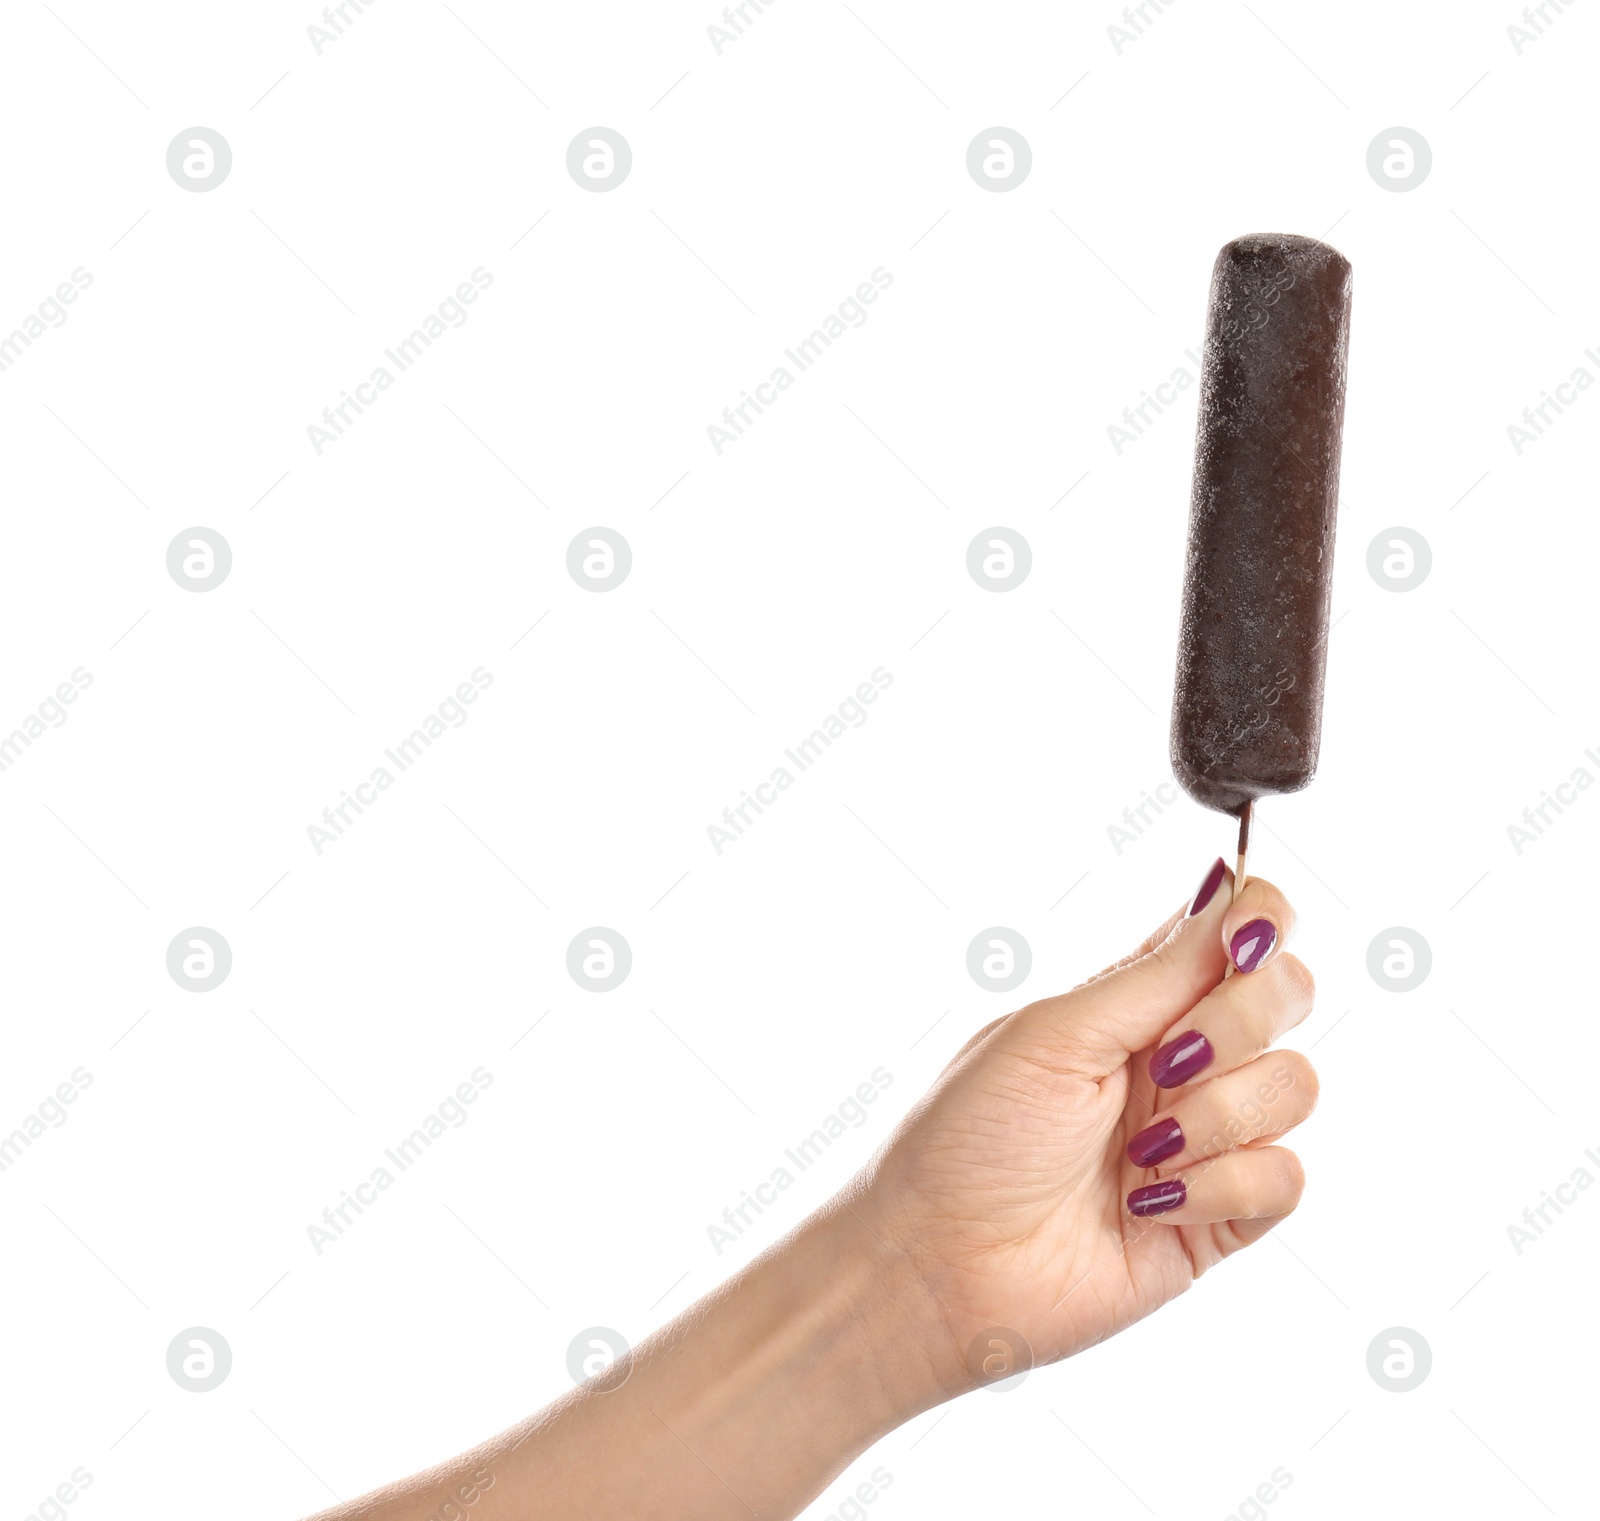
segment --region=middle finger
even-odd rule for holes
[[[1307,1017],[1313,1006],[1314,982],[1308,969],[1293,954],[1279,953],[1253,974],[1226,979],[1167,1031],[1150,1062],[1150,1077],[1158,1088],[1174,1089],[1204,1074],[1213,1077],[1231,1071],[1263,1052],[1279,1037]]]

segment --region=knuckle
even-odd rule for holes
[[[1167,980],[1182,968],[1184,959],[1180,948],[1182,939],[1180,935],[1168,934],[1151,943],[1147,941],[1137,954],[1121,965],[1117,970],[1129,970],[1158,979]]]
[[[941,1073],[947,1074],[953,1071],[963,1063],[966,1058],[987,1042],[990,1036],[1007,1023],[1013,1016],[1007,1014],[991,1022],[970,1036],[946,1063]]]
[[[1127,961],[1136,961],[1152,955],[1159,957],[1164,962],[1169,960],[1179,937],[1176,932],[1182,928],[1186,921],[1181,913],[1169,919],[1149,934]]]
[[[1212,1162],[1234,1151],[1248,1136],[1246,1128],[1237,1116],[1231,1113],[1209,1115],[1198,1123],[1195,1118],[1186,1116],[1182,1122],[1187,1153],[1196,1160]]]

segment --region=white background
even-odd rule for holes
[[[1594,11],[1572,7],[1518,54],[1510,3],[1431,8],[1182,0],[1116,52],[1112,6],[919,7],[904,0],[782,0],[717,54],[709,2],[556,7],[380,0],[318,55],[310,4],[8,7],[0,331],[18,325],[79,267],[94,283],[0,378],[6,510],[0,731],[10,732],[79,666],[94,682],[0,777],[8,967],[0,1133],[20,1124],[79,1066],[94,1082],[0,1177],[2,1516],[24,1517],[78,1466],[94,1474],[71,1516],[292,1518],[455,1452],[561,1393],[572,1336],[600,1324],[638,1340],[790,1227],[862,1163],[974,1027],[1113,960],[1186,897],[1232,831],[1182,796],[1119,854],[1107,828],[1163,782],[1195,392],[1117,455],[1106,428],[1198,346],[1215,250],[1245,231],[1324,233],[1356,268],[1344,476],[1323,764],[1309,791],[1263,805],[1253,865],[1296,901],[1319,1009],[1295,1038],[1323,1073],[1323,1105],[1297,1141],[1311,1181],[1294,1220],[1152,1319],[1072,1362],[921,1418],[861,1460],[894,1475],[873,1516],[1224,1517],[1283,1467],[1270,1515],[1588,1513],[1594,1261],[1600,1197],[1587,1191],[1518,1255],[1506,1229],[1598,1149],[1595,999],[1583,976],[1600,799],[1588,791],[1519,855],[1506,828],[1600,746],[1593,673],[1593,393],[1518,456],[1505,429],[1600,344],[1592,281]],[[706,827],[881,665],[894,677],[868,718],[719,857]],[[720,1256],[705,1229],[880,1065],[894,1084],[816,1169]],[[305,1229],[480,1065],[494,1083],[416,1168],[319,1256]],[[720,457],[705,429],[880,266],[894,277],[869,314]],[[320,456],[306,427],[480,266],[494,283],[423,359]],[[319,857],[305,830],[479,666],[494,683],[423,759]],[[1027,937],[1033,974],[1010,996],[974,986],[965,947],[993,924]],[[574,985],[565,947],[592,924],[627,937],[632,975],[608,995]],[[567,175],[567,143],[598,123],[632,144],[629,179],[596,195]],[[998,123],[1032,144],[1028,180],[996,195],[967,175],[967,144]],[[232,145],[228,180],[196,195],[168,177],[168,142],[199,123]],[[210,994],[175,987],[165,949],[196,924],[227,938],[232,974]],[[1028,539],[1033,573],[1005,595],[973,583],[966,546],[994,524]],[[227,1338],[232,1374],[208,1395],[168,1378],[166,1346],[192,1325]],[[629,540],[632,575],[600,595],[568,576],[567,544],[595,524]],[[195,595],[167,574],[168,542],[198,524],[232,545],[229,579]],[[1428,180],[1396,194],[1368,175],[1368,143],[1398,123],[1432,145]],[[1368,1343],[1398,1325],[1432,1346],[1429,1379],[1399,1395],[1368,1376]],[[1398,995],[1368,975],[1368,944],[1397,925],[1432,947],[1428,980]],[[1432,546],[1428,580],[1397,594],[1368,574],[1367,545],[1396,525]],[[835,1515],[847,1477],[810,1514]]]

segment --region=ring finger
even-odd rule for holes
[[[1214,1223],[1226,1221],[1276,1219],[1293,1211],[1305,1186],[1303,1171],[1296,1154],[1282,1147],[1268,1146],[1231,1152],[1130,1192],[1127,1201],[1128,1213],[1139,1218],[1160,1217],[1163,1224],[1182,1225]]]

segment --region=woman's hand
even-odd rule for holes
[[[1302,1190],[1299,1162],[1271,1141],[1310,1114],[1317,1082],[1305,1057],[1266,1049],[1311,1010],[1312,982],[1303,965],[1282,951],[1294,916],[1277,890],[1253,878],[1231,904],[1231,879],[1219,860],[1195,897],[1133,955],[1072,992],[1028,1006],[977,1034],[859,1180],[711,1294],[640,1344],[627,1359],[462,1457],[327,1513],[323,1521],[514,1521],[600,1514],[612,1521],[729,1521],[794,1515],[855,1457],[903,1421],[976,1385],[1101,1341],[1184,1290],[1200,1272],[1260,1236],[1294,1207]]]
[[[1300,1053],[1267,1049],[1312,1010],[1312,975],[1284,946],[1294,927],[1294,912],[1274,886],[1252,877],[1232,903],[1232,876],[1219,859],[1194,897],[1129,957],[1067,994],[1040,1001],[993,1023],[971,1040],[896,1133],[868,1175],[840,1201],[880,1243],[899,1254],[926,1292],[942,1333],[928,1349],[933,1376],[947,1395],[1093,1345],[1161,1306],[1214,1264],[1256,1240],[1296,1207],[1304,1181],[1297,1157],[1273,1141],[1310,1115],[1318,1093],[1314,1069]]]

